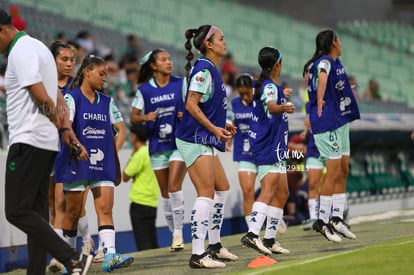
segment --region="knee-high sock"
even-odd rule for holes
[[[182,236],[182,232],[184,215],[184,197],[183,192],[181,189],[180,191],[169,193],[171,207],[172,209],[173,222],[174,226],[174,230],[173,235],[177,235]]]
[[[162,208],[164,212],[164,216],[167,223],[167,225],[170,231],[173,232],[174,228],[174,226],[172,210],[169,198],[161,198]]]
[[[312,220],[317,220],[319,215],[319,200],[317,199],[310,199],[308,200],[309,218]]]
[[[86,213],[85,216],[81,217],[78,222],[78,231],[84,241],[91,239],[91,236],[89,230],[88,221],[88,217]]]
[[[220,234],[221,236],[221,229],[224,217],[224,209],[228,191],[216,191],[215,193],[214,200],[210,214],[209,220],[209,224],[208,233],[209,244],[213,244],[220,243],[221,241]]]
[[[249,232],[251,232],[255,234],[255,235],[259,235],[261,229],[267,214],[268,205],[264,203],[260,202],[254,202],[252,209],[251,220],[250,218],[249,227]]]
[[[267,221],[265,233],[264,238],[267,239],[275,239],[277,234],[278,227],[280,222],[283,218],[283,209],[271,206],[268,206],[267,215]]]
[[[116,253],[115,242],[115,230],[112,228],[113,229],[107,228],[103,229],[99,229],[99,232],[98,232],[100,240],[102,241],[102,245],[104,254],[111,253]]]
[[[320,204],[319,215],[319,219],[323,221],[324,223],[328,223],[330,218],[332,203],[332,196],[327,196],[321,195],[320,198]]]
[[[333,210],[332,216],[339,217],[342,219],[343,219],[343,215],[346,205],[346,194],[344,193],[340,193],[338,194],[333,194],[332,198],[332,202]]]
[[[209,216],[212,204],[213,204],[213,200],[209,198],[205,197],[197,197],[192,210],[191,219],[191,225],[192,247],[192,254],[202,255],[205,251],[204,243],[206,236],[208,228],[208,224]]]

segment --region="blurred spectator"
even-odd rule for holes
[[[222,71],[221,74],[223,82],[225,87],[227,99],[230,101],[231,99],[237,95],[236,92],[233,96],[233,84],[232,86],[230,82],[231,76],[231,74],[227,71]]]
[[[233,56],[231,53],[227,53],[223,59],[221,69],[222,71],[226,71],[232,74],[237,74],[238,70],[235,63]]]
[[[357,101],[361,100],[361,96],[359,92],[359,90],[355,76],[351,75],[349,75],[348,78],[349,82],[355,98],[356,98]]]
[[[125,91],[125,95],[128,97],[132,98],[134,97],[138,87],[137,82],[138,84],[139,71],[135,68],[128,68],[126,71],[126,82],[123,83],[123,90]]]
[[[56,40],[63,42],[67,42],[67,39],[65,33],[62,31],[61,31],[57,33],[55,39]]]
[[[10,7],[10,15],[12,18],[12,24],[20,31],[25,31],[26,29],[26,21],[21,17],[20,16],[20,11],[18,6],[13,5],[13,6]]]
[[[84,55],[85,57],[85,52],[84,48],[75,41],[68,41],[68,44],[72,46],[74,50],[75,54],[75,62],[74,71],[78,71],[83,61]]]
[[[227,72],[229,75],[228,83],[233,87],[236,76],[238,74],[238,70],[236,65],[232,54],[231,53],[227,53],[223,59],[221,67],[221,72]]]
[[[374,100],[375,101],[382,100],[382,98],[379,91],[380,89],[379,83],[374,79],[370,79],[368,85],[368,86],[364,93],[364,100],[370,101]]]
[[[142,52],[142,46],[136,36],[132,34],[128,34],[130,35],[127,35],[127,44],[124,50],[122,51],[121,62],[125,62],[132,57],[134,57],[138,60],[139,60]]]
[[[83,30],[81,31],[79,31],[76,37],[75,42],[84,49],[86,54],[94,54],[98,55],[98,51],[95,44],[95,38],[88,32],[90,31]]]
[[[119,91],[121,87],[122,77],[121,75],[122,73],[112,54],[110,54],[106,56],[105,55],[104,59],[107,63],[108,67],[108,74],[106,82],[105,91],[106,94],[112,97],[116,100],[120,100],[119,95],[118,91]]]

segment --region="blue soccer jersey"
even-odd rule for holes
[[[220,73],[214,64],[206,58],[202,57],[196,61],[192,70],[190,77],[190,83],[187,91],[202,92],[203,96],[199,104],[200,109],[213,124],[219,127],[225,128],[226,124],[226,111],[227,107],[225,86],[224,85]],[[213,146],[224,153],[225,149],[225,143],[219,140],[216,136],[203,126],[185,109],[180,124],[177,129],[176,133],[176,137],[185,141],[192,143]]]
[[[67,183],[84,180],[111,181],[115,181],[116,174],[115,157],[116,151],[112,132],[113,116],[111,108],[113,103],[111,98],[101,93],[96,92],[95,100],[92,104],[83,94],[78,87],[66,93],[65,97],[73,115],[72,120],[72,127],[80,143],[84,145],[89,155],[89,159],[86,161],[72,162],[70,169],[76,172],[76,175],[69,170],[67,160],[63,160],[56,168],[56,176],[59,176],[59,182]],[[119,120],[119,117],[115,119]]]
[[[253,101],[247,105],[243,104],[242,100],[239,96],[231,100],[232,109],[234,116],[234,124],[237,129],[237,131],[233,138],[233,161],[243,161],[254,162],[251,150],[249,139],[250,124],[252,116]]]
[[[309,112],[310,123],[311,123],[313,134],[317,134],[329,131],[332,131],[360,117],[358,107],[349,84],[349,82],[344,68],[339,59],[333,60],[329,55],[324,55],[313,62],[309,68],[309,74],[308,91],[310,107]],[[326,88],[323,100],[325,101],[322,111],[322,115],[318,118],[317,109],[317,91],[320,71],[325,71],[328,76]]]
[[[288,141],[288,122],[287,113],[285,112],[273,115],[268,112],[267,107],[267,103],[272,100],[275,100],[278,105],[284,105],[287,101],[283,92],[282,88],[275,83],[271,79],[266,79],[262,84],[260,88],[260,99],[255,99],[253,105],[249,137],[252,151],[256,165],[271,165],[287,159],[288,157],[288,149],[287,145]]]
[[[184,107],[183,100],[183,91],[186,87],[186,83],[185,78],[180,78],[171,76],[168,84],[163,87],[159,87],[156,83],[154,78],[140,86],[137,92],[132,106],[142,111],[146,114],[153,112],[157,113],[157,119],[154,121],[146,121],[145,125],[147,129],[149,138],[149,151],[150,155],[159,152],[169,151],[176,149],[175,138],[175,131],[178,125],[179,121],[177,117],[178,112],[183,112]]]

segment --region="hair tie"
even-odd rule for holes
[[[211,26],[208,32],[201,45],[205,44],[203,43],[205,42],[209,39],[218,28],[215,26]]]
[[[141,65],[142,65],[146,63],[147,63],[152,53],[152,51],[150,51],[146,53],[141,59],[139,63]]]

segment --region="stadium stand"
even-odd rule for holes
[[[285,61],[284,74],[288,75],[294,79],[300,79],[304,62],[311,56],[314,42],[314,36],[321,28],[276,13],[252,8],[241,5],[234,1],[226,1],[210,0],[208,6],[199,1],[183,0],[178,2],[166,0],[145,1],[141,6],[135,0],[124,0],[120,6],[117,2],[108,0],[94,1],[86,1],[78,0],[61,2],[57,6],[53,0],[16,0],[12,2],[33,6],[39,10],[49,11],[65,17],[85,21],[123,33],[134,33],[154,43],[161,43],[180,50],[183,48],[183,31],[187,28],[194,27],[207,22],[212,22],[222,28],[228,42],[228,47],[239,64],[250,67],[256,67],[256,52],[265,44],[277,46],[284,54]],[[385,37],[381,34],[392,32],[402,40],[412,32],[412,28],[395,24],[383,24],[384,28],[380,29],[381,24],[359,24],[359,27],[343,22],[337,25],[344,47],[344,53],[342,59],[347,68],[348,72],[358,76],[359,83],[368,83],[369,79],[373,77],[380,78],[386,100],[399,103],[407,103],[410,107],[414,107],[414,101],[409,95],[414,89],[413,75],[414,69],[414,54],[409,54],[405,51],[396,51],[387,47],[385,43],[372,43],[371,37]],[[54,28],[59,27],[58,22],[54,24],[43,24]],[[366,31],[366,26],[376,26],[371,32]],[[119,41],[114,40],[110,45],[116,45]],[[107,35],[101,34],[109,39],[114,39]],[[369,36],[362,35],[369,32]]]

